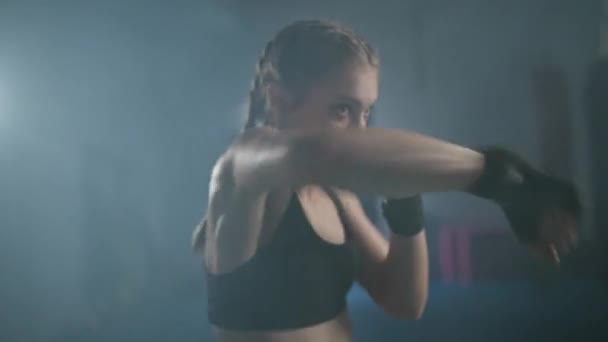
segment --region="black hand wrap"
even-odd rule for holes
[[[414,195],[416,196],[398,199],[387,199],[382,205],[382,209],[383,215],[389,227],[393,233],[403,236],[412,236],[417,234],[424,229],[424,217],[422,197],[419,195]]]
[[[569,215],[576,219],[580,218],[581,206],[577,191],[573,184],[542,173],[532,167],[522,159],[513,153],[499,147],[489,147],[478,151],[485,156],[485,164],[484,169],[480,177],[468,190],[472,194],[494,201],[502,208],[512,228],[519,239],[524,242],[538,242],[541,222],[547,210],[556,210]]]

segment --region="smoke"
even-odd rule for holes
[[[51,337],[130,332],[153,338],[168,330],[194,336],[210,336],[205,314],[204,284],[200,261],[190,253],[190,235],[205,211],[210,167],[241,127],[243,109],[258,53],[275,30],[294,19],[315,17],[342,20],[364,34],[382,54],[382,91],[376,125],[408,128],[467,145],[498,143],[512,148],[532,159],[538,159],[538,129],[530,103],[529,70],[548,60],[564,69],[575,88],[595,48],[592,6],[568,1],[503,2],[469,1],[457,4],[449,1],[414,2],[290,1],[227,1],[128,2],[115,0],[99,2],[59,1],[55,2],[3,1],[0,5],[0,275],[0,339],[38,340]],[[437,195],[426,202],[434,215],[461,220],[474,218],[499,226],[504,223],[496,211],[472,199]],[[576,148],[584,150],[585,133],[577,129]],[[584,159],[576,166],[584,176]]]

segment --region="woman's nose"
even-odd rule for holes
[[[354,128],[363,128],[367,127],[367,120],[366,115],[363,114],[365,113],[360,113],[360,114],[355,116],[352,121],[350,125]]]

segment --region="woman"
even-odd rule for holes
[[[267,45],[259,61],[250,96],[250,110],[246,128],[216,163],[211,175],[209,204],[206,216],[194,234],[194,248],[203,251],[208,283],[209,317],[221,341],[333,341],[351,341],[351,334],[345,297],[353,281],[358,281],[378,305],[393,317],[415,320],[421,316],[427,299],[428,283],[428,259],[419,192],[464,191],[494,201],[503,208],[518,238],[549,259],[557,262],[559,252],[565,253],[574,243],[579,198],[570,184],[543,175],[509,152],[498,148],[476,151],[411,132],[365,127],[378,94],[379,60],[373,49],[355,33],[337,24],[318,21],[301,21],[284,28]],[[354,193],[374,194],[390,198],[383,206],[383,213],[391,229],[388,240],[370,223]]]

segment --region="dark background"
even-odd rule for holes
[[[580,249],[558,269],[537,262],[512,240],[501,213],[493,205],[462,194],[437,194],[425,196],[432,267],[429,306],[422,321],[397,323],[380,312],[359,288],[354,288],[350,297],[357,341],[539,341],[608,340],[606,277],[606,182],[603,149],[606,145],[608,77],[605,55],[608,40],[600,30],[608,24],[605,0],[511,0],[297,1],[293,0],[225,1],[0,1],[0,341],[204,341],[213,339],[206,318],[205,289],[200,261],[190,253],[190,233],[205,211],[209,168],[244,122],[243,111],[257,56],[267,40],[283,25],[302,18],[337,19],[355,28],[381,51],[383,80],[376,125],[411,129],[464,145],[502,144],[554,173],[574,180],[579,185],[586,210]],[[442,248],[442,234],[449,231],[475,231],[468,238],[469,276],[446,277],[442,262],[460,258]]]

